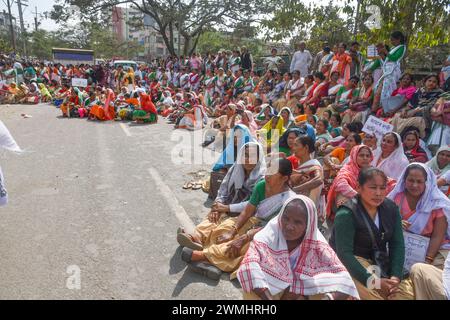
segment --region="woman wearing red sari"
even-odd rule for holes
[[[337,70],[340,74],[339,83],[343,84],[347,86],[350,78],[350,68],[352,60],[351,56],[345,52],[347,47],[345,43],[340,43],[338,47],[338,51],[333,58],[332,63],[331,73]]]

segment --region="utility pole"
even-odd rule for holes
[[[12,43],[14,54],[16,53],[16,41],[15,37],[14,28],[12,21],[11,6],[12,4],[10,0],[7,0],[7,4],[9,17],[10,30]]]
[[[36,11],[31,13],[34,14],[35,14],[35,19],[34,17],[35,23],[35,31],[38,31],[38,25],[39,27],[38,18],[38,14],[40,14],[40,12],[38,12],[37,7],[36,5],[35,10]]]
[[[180,34],[181,26],[181,0],[180,0],[178,4],[178,13],[179,15],[177,31],[178,31],[178,60],[181,55],[180,53],[181,43],[180,45],[181,39],[181,32]]]
[[[358,30],[358,26],[360,13],[361,3],[362,0],[357,0],[357,4],[355,20],[354,30],[353,34],[354,36],[354,40],[356,41]]]
[[[22,6],[27,7],[28,5],[27,0],[17,0],[18,9],[20,21],[21,31],[22,38],[23,44],[24,56],[27,57],[26,37],[26,31],[23,18],[23,11]]]

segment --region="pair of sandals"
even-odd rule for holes
[[[183,189],[187,190],[191,189],[193,190],[197,190],[202,189],[203,183],[202,181],[189,181],[191,182],[187,182],[183,185]]]
[[[221,279],[222,271],[216,267],[206,262],[200,261],[192,261],[192,256],[194,251],[202,251],[203,247],[201,244],[194,242],[192,238],[187,234],[186,234],[182,228],[177,229],[177,240],[179,244],[183,247],[181,255],[181,259],[188,264],[190,269],[194,272],[213,280],[217,281]]]

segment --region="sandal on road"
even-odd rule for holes
[[[183,185],[183,189],[188,190],[188,189],[192,189],[194,185],[192,182],[187,182]]]
[[[192,190],[197,190],[202,189],[203,184],[202,181],[197,181],[193,183]]]
[[[191,249],[197,251],[201,251],[203,250],[203,246],[200,244],[194,241],[193,240],[189,235],[183,232],[179,232],[178,234],[177,232],[177,242],[178,242],[180,246]]]

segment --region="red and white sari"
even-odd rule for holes
[[[356,287],[350,275],[333,250],[317,228],[317,213],[314,203],[307,196],[296,195],[285,202],[278,216],[272,219],[265,228],[256,234],[238,271],[238,278],[245,292],[250,292],[258,288],[267,288],[272,295],[276,295],[289,288],[291,293],[307,296],[336,292],[341,292],[359,300]],[[287,205],[295,199],[301,200],[307,208],[308,220],[308,226],[303,240],[299,246],[291,252],[288,251],[287,243],[282,233],[281,226],[281,218]]]

